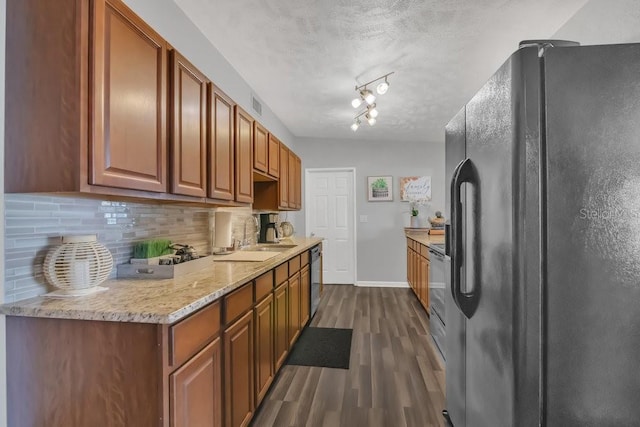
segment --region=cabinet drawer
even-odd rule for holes
[[[288,262],[286,262],[275,268],[275,280],[276,286],[280,285],[281,284],[288,279],[289,275],[289,266]]]
[[[220,303],[216,302],[198,311],[187,318],[170,327],[169,337],[170,361],[170,366],[178,366],[180,365],[218,335],[220,328]]]
[[[273,290],[274,285],[273,280],[273,270],[260,276],[255,280],[255,294],[256,294],[255,298],[256,302],[259,301]]]
[[[300,256],[301,262],[301,266],[304,266],[309,264],[309,251],[304,251]]]
[[[290,278],[292,276],[300,270],[300,256],[296,256],[288,261],[289,265],[289,274]]]
[[[250,282],[239,289],[226,296],[224,300],[225,307],[224,314],[224,323],[228,324],[235,319],[247,311],[251,309],[253,302],[253,282]]]

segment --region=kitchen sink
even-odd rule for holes
[[[244,251],[258,251],[279,252],[283,252],[296,247],[297,245],[272,244],[271,244],[259,244],[254,246],[250,246],[242,249]]]

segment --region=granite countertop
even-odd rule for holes
[[[445,244],[445,235],[429,235],[426,231],[422,232],[422,231],[418,232],[412,231],[405,231],[405,236],[419,243],[429,246],[433,243],[434,244]]]
[[[212,261],[211,265],[200,270],[175,279],[150,280],[112,279],[101,284],[107,291],[81,297],[55,298],[40,296],[0,306],[0,314],[16,316],[147,323],[172,324],[264,273],[272,269],[288,259],[305,251],[321,242],[321,238],[292,237],[281,243],[297,245],[264,262],[240,262]]]

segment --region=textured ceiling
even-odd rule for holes
[[[174,0],[295,136],[301,137],[374,139],[392,141],[443,141],[445,124],[517,47],[519,40],[551,37],[587,0],[263,0]],[[377,125],[369,127],[365,122],[355,134],[349,127],[356,113],[350,104],[356,83],[363,83],[392,71],[389,92],[377,99],[379,114]]]

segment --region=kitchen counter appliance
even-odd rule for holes
[[[260,218],[259,237],[258,243],[278,243],[280,237],[277,229],[277,225],[279,218],[278,213],[259,213]]]
[[[453,426],[637,426],[640,419],[640,371],[637,358],[640,353],[640,225],[640,43],[582,47],[573,42],[527,41],[507,60],[446,127],[445,163],[451,191],[447,196],[450,213],[451,298],[446,307],[446,407]]]
[[[310,249],[310,280],[311,292],[310,305],[311,303],[310,312],[310,317],[312,318],[316,312],[320,303],[321,283],[321,256],[322,252],[321,245],[317,245]]]

